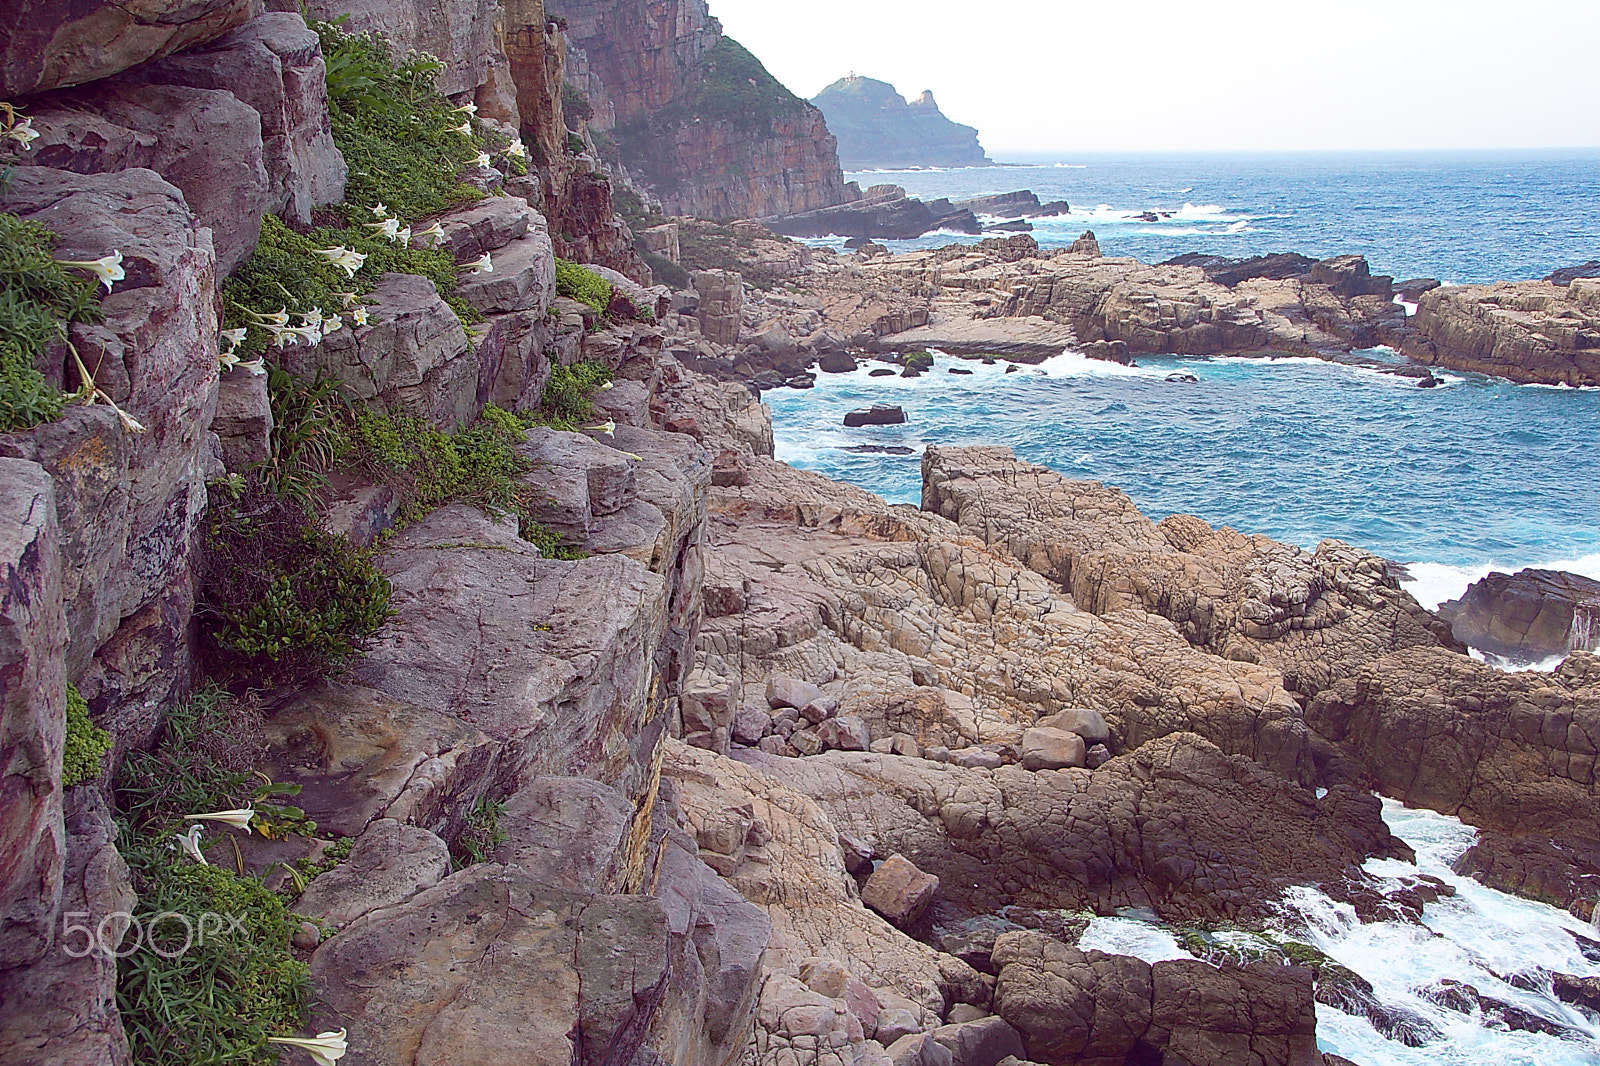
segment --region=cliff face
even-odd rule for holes
[[[838,142],[839,162],[848,169],[986,165],[990,163],[979,143],[976,128],[955,123],[943,115],[929,90],[909,104],[890,83],[853,75],[833,83],[811,101],[823,113]]]
[[[840,172],[835,143],[822,114],[788,91],[746,50],[725,36],[702,0],[553,0],[548,10],[566,21],[566,36],[574,50],[574,85],[587,96],[594,110],[591,128],[614,133],[623,162],[650,182],[667,212],[718,218],[786,214],[845,202],[853,197]]]

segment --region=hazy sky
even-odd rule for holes
[[[1033,150],[1454,148],[1600,145],[1600,0],[1187,0],[1018,0],[1008,3],[888,0],[709,0],[711,11],[792,90],[806,98],[850,71],[893,83],[907,97],[931,88],[945,115],[977,128],[990,154]]]

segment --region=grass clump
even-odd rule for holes
[[[0,432],[24,429],[58,418],[67,399],[38,369],[54,348],[64,344],[70,322],[96,322],[103,318],[94,282],[74,276],[53,259],[54,235],[42,226],[9,213],[0,213]]]
[[[540,424],[568,430],[576,428],[576,422],[593,416],[595,411],[592,400],[594,393],[611,381],[611,371],[602,364],[591,362],[580,362],[571,365],[554,367],[541,395]]]
[[[135,910],[147,934],[142,944],[131,933],[119,950],[117,1000],[134,1062],[140,1066],[195,1066],[204,1062],[270,1066],[278,1061],[278,1050],[266,1041],[298,1033],[309,994],[308,968],[291,956],[292,919],[280,897],[266,889],[260,878],[239,875],[219,865],[200,865],[173,846],[176,836],[194,824],[206,824],[208,835],[237,832],[211,828],[208,823],[184,823],[183,815],[252,806],[257,812],[254,828],[296,824],[296,809],[275,804],[274,796],[289,791],[285,786],[260,786],[248,770],[261,755],[260,706],[210,686],[171,712],[155,750],[132,754],[117,778],[119,847],[140,900]]]
[[[589,307],[598,315],[603,315],[609,305],[612,294],[612,287],[610,283],[588,268],[576,263],[556,258],[556,291],[558,295],[574,299]]]
[[[226,479],[213,484],[209,520],[200,569],[200,593],[196,611],[213,665],[221,672],[257,677],[275,683],[294,683],[334,673],[354,658],[389,617],[390,582],[371,563],[370,554],[317,527],[303,504],[271,490],[262,479]]]
[[[97,778],[101,772],[103,756],[112,748],[112,738],[109,732],[94,725],[89,716],[87,702],[70,682],[66,688],[66,719],[62,779],[62,787],[71,787]]]
[[[507,838],[507,834],[498,824],[506,806],[506,801],[481,798],[468,816],[465,827],[452,851],[452,865],[457,870],[488,861],[489,856],[499,844]]]
[[[654,279],[658,283],[669,285],[675,290],[683,290],[691,287],[691,279],[689,273],[679,264],[655,252],[641,252],[641,257],[650,268]]]

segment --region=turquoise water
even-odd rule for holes
[[[774,410],[778,458],[865,487],[896,503],[920,500],[920,455],[926,444],[1002,444],[1067,476],[1121,486],[1152,519],[1180,512],[1309,547],[1326,537],[1339,538],[1416,568],[1418,576],[1455,592],[1489,569],[1554,564],[1585,571],[1600,565],[1600,392],[1516,385],[1476,375],[1446,374],[1443,387],[1427,390],[1377,371],[1307,359],[1184,359],[1141,356],[1136,370],[1067,354],[1018,371],[940,355],[932,372],[920,378],[868,377],[869,363],[850,375],[819,374],[815,390],[780,389],[762,394]],[[905,425],[845,429],[844,412],[873,403],[900,404],[909,416]],[[1164,380],[1178,368],[1197,374],[1194,385]],[[910,449],[910,454],[850,451],[862,445]],[[974,371],[971,376],[948,374],[952,365]]]
[[[1419,600],[1436,602],[1489,570],[1548,564],[1600,577],[1600,393],[1516,385],[1475,375],[1449,374],[1445,387],[1429,390],[1368,370],[1308,360],[1187,360],[1142,356],[1137,371],[1066,355],[1020,373],[942,357],[934,372],[918,379],[820,375],[814,391],[771,391],[780,458],[850,481],[899,502],[918,502],[923,445],[997,443],[1064,474],[1119,485],[1154,519],[1176,511],[1309,547],[1335,536],[1413,567]],[[1070,217],[1035,221],[1041,244],[1065,243],[1092,226],[1105,252],[1156,262],[1188,251],[1243,256],[1284,250],[1319,256],[1356,252],[1367,255],[1375,273],[1469,283],[1543,276],[1558,267],[1600,257],[1600,150],[1482,153],[1088,156],[1003,167],[851,174],[864,185],[893,181],[917,196],[963,198],[1023,188],[1073,204]],[[843,413],[874,402],[902,403],[911,419],[905,426],[845,430]],[[897,250],[978,238],[940,234],[890,245]],[[844,450],[861,444],[911,448],[915,455],[867,454]],[[1197,373],[1198,384],[1168,383],[1164,377],[1180,367]],[[949,375],[950,364],[972,368],[972,377]]]

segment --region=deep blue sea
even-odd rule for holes
[[[1309,547],[1334,536],[1412,567],[1417,597],[1430,606],[1490,570],[1551,565],[1600,577],[1600,391],[1522,386],[1469,374],[1447,374],[1446,386],[1428,391],[1372,370],[1308,360],[1143,358],[1134,371],[1067,354],[1019,372],[941,356],[933,372],[914,380],[821,374],[815,390],[775,390],[762,397],[773,406],[780,458],[860,485],[895,502],[918,502],[924,444],[998,443],[1068,476],[1120,485],[1153,519],[1180,512]],[[1600,256],[1600,152],[1496,155],[1250,155],[1173,158],[1083,157],[1036,166],[849,175],[863,184],[895,182],[916,195],[962,198],[1022,188],[1073,204],[1073,215],[1035,229],[1042,244],[1068,241],[1092,226],[1105,252],[1156,261],[1189,251],[1242,255],[1291,250],[1317,256],[1363,252],[1378,272],[1463,283],[1542,276],[1555,268]],[[842,428],[843,413],[874,402],[902,404],[910,422],[897,427]],[[1165,375],[1182,366],[1199,376],[1198,384],[1167,383]],[[861,444],[909,448],[912,454],[855,453]],[[1172,213],[1157,224],[1126,217],[1147,210]],[[957,238],[940,234],[898,246],[938,245]],[[971,377],[947,373],[955,365],[975,370]]]

